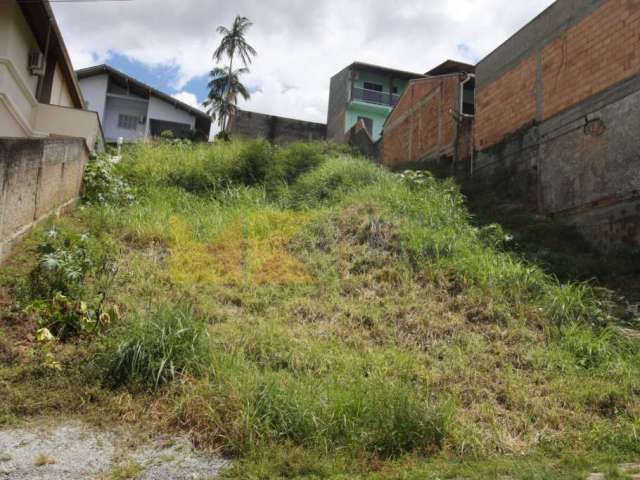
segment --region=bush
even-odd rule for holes
[[[385,180],[388,174],[368,161],[352,159],[344,156],[327,160],[318,167],[299,177],[291,188],[291,204],[297,208],[304,207],[311,207],[334,203],[345,197],[349,193]]]
[[[87,296],[86,280],[89,275],[95,274],[98,278],[106,280],[103,286],[109,285],[116,272],[107,255],[101,255],[90,249],[88,235],[72,233],[61,229],[51,228],[45,232],[43,241],[37,245],[38,263],[30,274],[31,296],[34,300],[27,309],[28,313],[36,316],[39,328],[47,330],[61,340],[67,340],[78,335],[96,333],[110,323],[111,319],[117,316],[113,309],[106,310],[105,302],[106,291],[101,291],[93,301],[84,300]]]
[[[116,333],[112,344],[108,350],[105,360],[107,366],[106,381],[110,386],[137,385],[154,389],[184,375],[197,375],[204,372],[209,361],[209,346],[205,323],[195,317],[191,307],[182,305],[163,305],[147,316],[141,318]]]
[[[249,186],[263,184],[268,174],[273,169],[273,147],[265,140],[256,140],[247,143],[240,153],[238,161],[240,167],[237,171],[233,173],[232,181],[236,184]]]
[[[321,144],[307,143],[294,143],[279,149],[275,155],[274,164],[267,181],[268,186],[273,187],[279,184],[291,184],[301,175],[319,166],[327,157]]]
[[[84,280],[87,274],[95,267],[95,263],[90,254],[88,243],[89,237],[85,234],[80,235],[53,228],[44,233],[43,241],[36,246],[36,250],[38,257],[38,262],[30,275],[32,297],[50,299],[57,293],[73,298],[80,298],[84,291]]]
[[[118,204],[131,202],[134,198],[132,191],[128,183],[121,177],[115,173],[115,165],[108,159],[106,155],[99,155],[90,160],[85,169],[81,196],[83,201],[90,204],[95,203],[99,204],[108,203]]]

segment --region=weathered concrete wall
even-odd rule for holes
[[[0,261],[6,258],[14,244],[35,225],[49,216],[73,204],[78,198],[85,166],[88,159],[88,151],[82,139],[0,139]]]
[[[347,67],[333,76],[330,81],[327,123],[327,138],[338,143],[345,143],[346,116],[346,108],[350,99],[351,79],[351,68]]]
[[[384,130],[381,162],[386,166],[393,168],[439,161],[443,157],[453,157],[456,143],[460,133],[457,123],[452,113],[459,111],[460,95],[460,75],[454,74],[411,81],[407,89],[403,94],[398,104],[387,119]]]
[[[606,253],[622,246],[637,246],[640,242],[640,154],[640,34],[640,0],[559,0],[537,18],[492,53],[477,66],[475,145],[479,152],[474,162],[465,167],[466,184],[474,189],[490,189],[545,214],[563,216],[578,226],[589,240]]]
[[[229,127],[229,131],[231,135],[241,136],[251,138],[264,138],[275,144],[285,144],[299,141],[322,140],[326,139],[326,124],[310,122],[240,110],[239,109],[232,119]]]

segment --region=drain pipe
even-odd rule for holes
[[[475,74],[470,73],[466,73],[466,77],[460,84],[460,103],[459,108],[460,118],[472,118],[475,116],[468,114],[464,114],[463,110],[464,102],[464,86],[470,81],[475,78]],[[473,123],[472,125],[470,140],[471,147],[470,150],[470,177],[473,177],[474,171],[474,156],[473,133]],[[474,92],[474,105],[475,103],[475,90]]]

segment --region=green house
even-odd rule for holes
[[[425,77],[424,75],[358,62],[354,62],[331,78],[327,126],[327,138],[341,144],[345,142],[347,133],[359,120],[363,122],[374,142],[380,139],[383,126],[387,117],[397,103],[408,83],[412,79]]]

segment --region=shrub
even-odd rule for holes
[[[90,306],[84,301],[73,301],[58,292],[50,301],[35,301],[27,309],[28,313],[35,314],[38,318],[39,332],[53,335],[58,339],[64,341],[77,336],[96,334],[110,324],[111,320],[118,318],[115,310],[106,311],[101,300],[97,306]]]
[[[89,237],[84,234],[80,235],[54,228],[45,231],[43,241],[37,245],[38,263],[30,274],[32,297],[50,299],[57,293],[73,298],[80,298],[83,293],[85,276],[95,267],[95,263],[90,254],[88,243]]]
[[[349,193],[385,180],[388,174],[368,161],[352,159],[344,156],[327,160],[318,167],[299,177],[291,188],[291,204],[296,207],[310,207],[337,202]]]
[[[105,360],[107,367],[106,380],[108,384],[114,387],[126,385],[138,385],[155,389],[183,375],[195,375],[203,373],[209,360],[209,346],[205,323],[196,318],[191,307],[183,305],[174,306],[162,305],[150,314],[135,321],[115,334],[113,342],[106,354]]]
[[[301,175],[319,166],[327,157],[321,144],[309,143],[294,143],[279,149],[275,156],[273,167],[268,177],[267,182],[268,187],[274,187],[280,184],[291,184]]]
[[[248,143],[241,151],[238,160],[240,168],[235,172],[233,172],[233,182],[237,184],[241,184],[250,186],[264,183],[266,177],[273,167],[273,147],[265,140],[257,140]]]
[[[106,155],[98,155],[90,160],[85,169],[81,196],[83,201],[90,204],[95,203],[99,204],[108,203],[120,204],[133,201],[134,197],[131,189],[128,183],[120,176],[115,173],[115,166]]]

